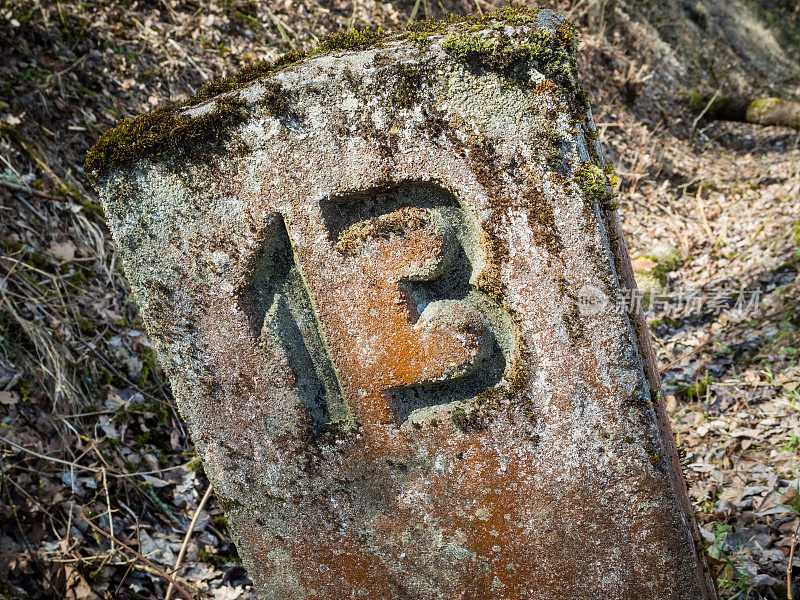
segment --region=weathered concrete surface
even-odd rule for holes
[[[216,144],[171,157],[148,157],[101,176],[98,186],[137,301],[243,557],[262,599],[382,599],[690,600],[716,597],[693,540],[690,509],[663,407],[644,321],[614,304],[621,288],[632,284],[629,260],[602,176],[590,113],[581,110],[579,89],[538,55],[510,65],[502,59],[538,34],[569,38],[552,12],[450,25],[419,40],[392,38],[365,50],[316,56],[229,94],[246,101],[247,119],[218,133]],[[510,39],[505,56],[490,44],[471,54],[456,43],[459,28],[479,40]],[[194,117],[214,109],[214,100],[188,111]],[[263,101],[281,90],[281,110]]]

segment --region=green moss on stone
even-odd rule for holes
[[[511,44],[470,33],[463,32],[454,34],[445,39],[442,48],[455,58],[466,61],[475,61],[490,68],[507,69],[509,65],[517,56],[515,49]],[[518,58],[524,60],[524,55]]]
[[[612,176],[612,180],[609,181],[606,170],[601,168],[594,164],[586,163],[575,171],[575,179],[584,194],[585,199],[589,202],[598,204],[601,207],[613,210],[617,208],[616,202],[614,202],[615,194],[611,191],[611,187],[615,184],[616,178]]]
[[[451,14],[446,19],[438,20],[419,20],[411,24],[402,32],[402,36],[408,40],[420,44],[426,43],[431,36],[442,31],[449,26],[463,19],[463,17],[457,17]]]
[[[574,54],[577,52],[579,41],[578,31],[572,22],[568,20],[565,20],[556,27],[556,37],[562,45],[566,48],[569,53]]]
[[[513,25],[522,25],[535,23],[539,8],[506,7],[480,15],[457,15],[449,14],[446,18],[439,20],[419,20],[409,25],[401,34],[402,38],[419,43],[424,43],[432,36],[459,25],[474,31],[478,31],[494,25],[504,24]]]
[[[273,61],[264,60],[248,64],[234,75],[208,83],[192,98],[138,117],[122,119],[115,128],[103,134],[88,154],[84,169],[88,177],[94,180],[120,166],[144,158],[176,152],[181,152],[218,137],[226,128],[241,123],[247,116],[245,102],[237,97],[221,98],[213,111],[198,117],[190,117],[180,114],[187,108],[242,88],[258,79],[270,76],[309,57],[340,51],[357,51],[379,46],[387,41],[401,39],[423,42],[433,36],[449,31],[454,32],[444,42],[446,48],[455,58],[472,61],[509,73],[525,61],[532,61],[542,73],[571,92],[580,109],[583,94],[577,79],[574,53],[577,46],[577,38],[574,27],[566,21],[558,25],[555,34],[542,30],[533,30],[512,41],[502,30],[503,25],[524,25],[534,23],[539,9],[517,8],[505,8],[480,16],[453,16],[437,21],[417,21],[400,33],[391,34],[381,29],[349,30],[330,35],[321,40],[318,48],[310,53],[290,52]],[[269,87],[260,104],[273,116],[285,113],[289,102],[279,87]],[[408,106],[414,102],[415,74],[410,72],[396,99],[398,106]],[[500,34],[485,38],[481,32],[489,29]]]
[[[522,8],[506,7],[500,9],[494,13],[488,13],[493,18],[498,18],[505,23],[512,25],[522,25],[535,23],[537,14],[540,9]]]
[[[533,30],[520,40],[512,40],[503,34],[496,37],[490,37],[481,32],[458,32],[446,38],[442,47],[455,58],[473,63],[506,74],[511,74],[518,66],[531,62],[546,76],[570,91],[577,91],[578,85],[573,55],[557,37],[543,30]]]
[[[271,81],[266,84],[266,90],[259,103],[267,112],[270,116],[277,117],[286,113],[288,109],[289,101],[286,91],[278,82]]]
[[[552,168],[557,170],[561,167],[563,162],[562,147],[565,141],[564,137],[554,130],[545,130],[535,134],[537,139],[537,145],[541,152],[546,164]]]
[[[746,121],[756,123],[765,123],[765,119],[771,114],[775,113],[790,106],[790,103],[781,99],[768,97],[754,100],[747,105],[746,114]]]
[[[344,50],[351,51],[360,51],[380,45],[387,38],[388,32],[380,28],[374,32],[368,27],[363,30],[351,29],[335,33],[325,37],[321,40],[318,47],[312,54],[324,54],[332,52]]]
[[[456,429],[461,432],[465,433],[470,431],[483,429],[485,425],[482,420],[482,413],[474,408],[468,412],[459,406],[455,408],[451,414],[451,421]],[[489,388],[489,390],[495,390],[495,388]]]
[[[211,141],[227,128],[243,122],[247,117],[246,102],[237,96],[221,97],[212,110],[196,117],[180,115],[182,107],[178,105],[167,106],[154,112],[134,118],[124,119],[119,126],[103,134],[95,145],[88,153],[84,169],[88,176],[93,179],[107,173],[111,168],[137,160],[159,154],[179,151]]]
[[[420,98],[420,92],[424,85],[430,81],[430,75],[426,70],[410,65],[404,64],[398,66],[397,73],[397,77],[394,93],[390,99],[393,105],[400,108],[409,108],[418,102]]]
[[[563,322],[568,334],[570,341],[573,345],[577,344],[584,336],[584,328],[580,316],[580,312],[576,302],[573,300],[572,306],[570,308],[562,317]]]
[[[216,80],[205,84],[196,95],[185,102],[182,106],[189,106],[212,98],[224,93],[236,90],[260,78],[271,75],[306,58],[307,54],[303,52],[296,52],[292,51],[283,55],[274,61],[263,60],[251,63],[245,66],[232,76]]]

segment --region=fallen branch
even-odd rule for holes
[[[13,442],[1,436],[0,437],[0,442],[4,443],[18,450],[32,455],[38,458],[60,464],[68,466],[72,469],[84,470],[96,473],[101,472],[101,469],[86,466],[73,462],[67,461],[53,457],[48,456],[28,449]]]
[[[792,536],[791,544],[788,565],[786,573],[787,575],[787,600],[793,600],[792,585],[792,580],[793,558],[797,540],[796,534]]]
[[[800,102],[794,102],[772,97],[756,98],[744,95],[732,96],[726,96],[703,94],[696,90],[688,90],[685,94],[690,108],[697,113],[704,111],[704,116],[709,119],[743,122],[767,126],[767,125],[786,126],[800,131]]]
[[[707,346],[713,339],[713,335],[708,335],[704,340],[693,349],[674,360],[667,365],[659,369],[659,374],[666,371],[683,360],[695,354]]]
[[[68,466],[73,469],[89,471],[95,473],[101,473],[102,469],[91,467],[45,455],[26,448],[0,436],[0,442],[7,444],[15,449],[29,454],[41,459],[63,465]],[[125,473],[114,470],[109,470],[108,474],[113,477],[122,479],[127,478],[132,478],[143,475],[152,475],[186,467],[193,461],[188,461],[177,465],[161,469],[129,473]]]
[[[173,573],[177,573],[181,565],[193,531],[199,516],[204,508],[212,492],[212,487],[209,483],[209,485],[196,510],[187,530],[177,557],[173,567]],[[170,583],[165,596],[165,600],[170,600],[174,586]]]
[[[68,198],[65,196],[59,196],[47,193],[40,190],[23,185],[8,181],[4,179],[0,179],[0,185],[12,191],[25,193],[46,199],[62,201]]]
[[[106,538],[115,543],[131,554],[137,559],[156,572],[159,576],[163,578],[170,584],[187,600],[195,600],[175,579],[159,568],[153,563],[141,554],[120,540],[115,538],[94,523],[82,514],[81,517],[92,529]]]

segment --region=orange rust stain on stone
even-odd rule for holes
[[[379,232],[378,224],[357,223],[339,237],[338,247],[348,249],[338,256],[316,257],[316,263],[340,262],[341,268],[350,274],[317,291],[318,304],[324,307],[321,318],[326,334],[355,418],[364,429],[377,431],[385,425],[398,426],[398,416],[385,395],[389,389],[445,380],[469,369],[484,342],[485,328],[479,316],[465,308],[461,311],[451,305],[446,313],[429,315],[415,307],[405,289],[405,282],[436,278],[449,258],[449,240],[424,213],[401,209],[385,218],[382,223],[394,225]],[[311,287],[324,279],[312,275],[308,278]]]
[[[549,79],[545,79],[535,85],[534,93],[539,94],[552,92],[554,93],[560,88]]]

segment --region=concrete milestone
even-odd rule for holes
[[[400,33],[349,31],[324,39],[317,51],[253,65],[202,90],[196,98],[122,123],[99,139],[85,167],[95,180],[138,304],[244,561],[262,599],[359,599],[710,600],[716,593],[705,569],[641,311],[621,301],[634,282],[588,103],[577,76],[575,31],[569,23],[547,10],[507,9],[480,17],[421,22]]]

